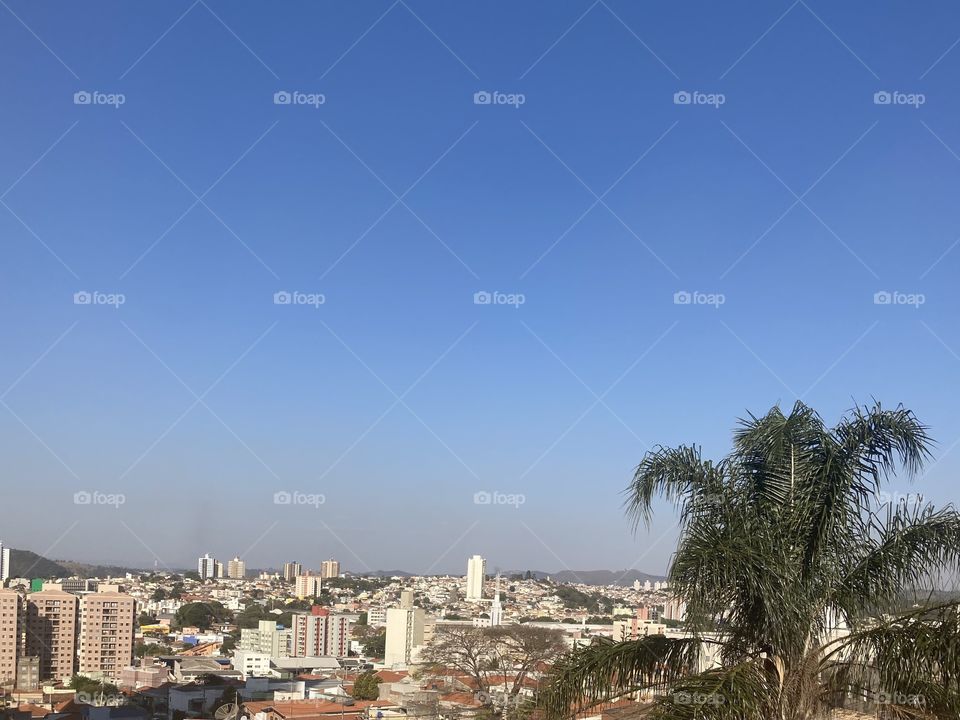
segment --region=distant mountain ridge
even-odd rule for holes
[[[73,574],[63,566],[31,551],[10,548],[10,577],[42,578],[59,578],[68,577]]]
[[[94,577],[111,577],[122,576],[129,572],[140,573],[144,570],[117,566],[106,566],[89,564],[63,560],[54,561],[28,550],[22,550],[11,548],[11,577],[18,577],[52,579],[75,577],[89,578]]]
[[[149,569],[90,564],[64,560],[53,561],[28,550],[11,549],[11,577],[43,578],[47,579],[73,577],[116,577],[131,573],[147,573]],[[638,579],[641,583],[663,581],[665,577],[634,570],[564,570],[553,572],[530,570],[531,576],[538,579],[550,578],[554,582],[593,585],[609,585],[630,586]],[[396,569],[348,573],[352,575],[362,577],[415,577],[416,573]],[[526,574],[528,570],[514,570],[501,573],[506,577]]]

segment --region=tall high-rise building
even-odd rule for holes
[[[245,562],[236,556],[228,562],[227,573],[227,577],[233,579],[243,579],[246,574]]]
[[[117,681],[123,669],[132,665],[133,660],[136,601],[131,596],[109,589],[86,595],[80,598],[80,620],[78,662],[78,673]]]
[[[329,559],[331,560],[326,560],[321,563],[321,577],[324,579],[340,577],[340,564],[338,560]]]
[[[221,578],[225,577],[225,571],[224,564],[220,561],[214,561],[214,578]]]
[[[483,596],[483,586],[485,575],[485,568],[486,562],[484,558],[479,555],[475,555],[468,560],[466,582],[466,600],[480,600]]]
[[[40,679],[61,681],[70,678],[75,672],[77,625],[79,599],[76,595],[57,589],[48,588],[28,595],[26,599],[25,618],[25,628],[26,634],[25,655],[38,657]]]
[[[302,565],[298,562],[294,561],[285,563],[283,567],[283,579],[288,582],[293,582],[297,576],[302,575]]]
[[[10,548],[6,548],[1,541],[0,544],[0,587],[7,580],[9,579],[11,573],[10,568],[10,559],[11,553]]]
[[[216,577],[216,560],[207,553],[198,559],[198,573],[201,580],[212,579]]]
[[[348,654],[350,638],[350,624],[348,616],[330,611],[319,606],[313,606],[309,613],[305,612],[294,613],[292,617],[293,632],[292,653],[293,657],[336,656],[344,656]]]
[[[388,609],[386,613],[386,637],[384,662],[387,667],[404,667],[409,665],[418,649],[424,642],[424,632],[425,610],[413,605],[413,591],[402,591],[400,607]]]
[[[309,571],[307,573],[296,577],[295,582],[295,594],[298,599],[302,599],[319,596],[321,591],[321,580],[320,576],[311,574]]]
[[[18,592],[11,589],[0,588],[0,685],[16,681],[18,652],[20,645],[21,611],[21,598]]]

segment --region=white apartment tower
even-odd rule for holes
[[[413,605],[413,591],[402,591],[401,596],[401,607],[388,609],[386,613],[386,636],[384,664],[388,667],[405,667],[409,665],[414,657],[418,648],[424,644],[424,632],[425,610]]]
[[[10,559],[11,553],[10,548],[6,548],[1,541],[0,544],[0,587],[7,580],[9,579],[11,573],[10,568]]]
[[[201,580],[212,579],[216,577],[216,561],[208,553],[198,559],[198,573]]]
[[[483,595],[483,586],[485,574],[485,559],[479,555],[475,555],[468,560],[466,582],[466,599],[469,601],[482,599]]]

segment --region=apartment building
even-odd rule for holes
[[[238,557],[235,557],[227,563],[227,577],[231,579],[244,579],[246,575],[246,571],[245,562]]]
[[[350,639],[350,616],[332,612],[319,606],[313,606],[310,612],[293,613],[293,634],[292,653],[293,657],[338,656],[347,656]]]
[[[117,681],[124,668],[132,665],[133,657],[136,602],[133,597],[116,591],[109,587],[98,592],[80,598],[80,620],[78,662],[78,673]]]
[[[326,579],[339,577],[340,573],[340,564],[338,560],[329,559],[331,560],[326,560],[321,563],[321,578]]]
[[[413,591],[405,590],[401,592],[400,608],[387,609],[384,665],[388,667],[406,667],[414,660],[420,648],[425,643],[425,610],[414,605]]]
[[[291,629],[278,629],[276,621],[266,620],[260,620],[257,628],[247,628],[241,629],[241,636],[239,644],[239,649],[255,653],[264,654],[270,657],[289,657],[291,653],[292,639],[293,633]]]
[[[298,562],[294,561],[290,562],[284,563],[283,570],[283,581],[290,582],[294,581],[296,577],[302,574],[302,565]]]
[[[21,614],[21,597],[15,590],[0,588],[0,685],[16,682],[16,675],[18,651],[20,646]]]
[[[306,574],[297,576],[295,580],[295,594],[298,599],[314,598],[319,596],[321,591],[321,577],[308,572]]]
[[[0,586],[9,579],[11,572],[11,549],[4,546],[2,542],[0,542]]]
[[[475,555],[468,559],[466,582],[466,599],[469,601],[481,600],[483,596],[483,588],[485,576],[486,561],[481,555]]]
[[[39,658],[39,671],[41,679],[63,680],[72,676],[75,671],[78,600],[77,596],[57,588],[51,588],[30,594],[26,597],[24,626],[26,631],[25,654]]]

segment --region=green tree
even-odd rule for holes
[[[672,591],[686,603],[687,637],[671,638],[655,635],[630,642],[596,641],[561,658],[539,700],[548,717],[568,717],[576,710],[647,688],[658,696],[650,710],[650,719],[812,720],[853,699],[881,717],[957,718],[960,714],[960,604],[956,600],[900,611],[903,595],[915,596],[938,571],[956,572],[960,561],[960,515],[950,505],[941,510],[922,502],[891,502],[883,488],[898,469],[913,477],[929,458],[931,443],[924,426],[905,408],[857,407],[832,430],[808,407],[798,402],[787,416],[776,407],[762,417],[749,416],[735,432],[732,452],[719,462],[704,460],[698,447],[659,448],[643,457],[627,490],[627,510],[635,524],[649,522],[654,497],[663,496],[679,504],[681,533],[669,572]],[[699,668],[708,648],[716,650],[717,662]]]
[[[379,685],[382,679],[370,670],[361,674],[357,677],[354,683],[352,695],[355,699],[364,700],[376,700],[379,696]]]
[[[372,658],[383,658],[385,653],[386,629],[384,628],[377,629],[371,628],[371,632],[367,633],[360,639],[361,647],[365,655]]]
[[[69,687],[79,693],[82,693],[92,698],[102,695],[106,696],[118,694],[118,689],[115,685],[97,680],[81,675],[73,675],[69,682]]]
[[[178,627],[190,627],[195,626],[202,630],[206,630],[216,623],[225,622],[231,619],[231,612],[218,602],[196,602],[185,604],[179,608],[176,614],[175,622]]]
[[[167,598],[167,592],[163,587],[159,587],[154,590],[152,596],[152,600],[157,601],[161,601]]]
[[[163,644],[138,642],[135,646],[134,651],[135,656],[139,658],[147,656],[161,656],[174,654],[171,647]]]

